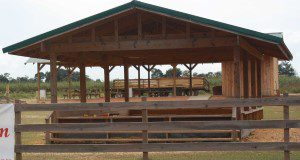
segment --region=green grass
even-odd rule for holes
[[[255,159],[258,160],[283,160],[283,152],[167,152],[165,153],[150,153],[149,155],[150,159],[155,160],[196,160],[200,159],[203,160],[236,160],[234,159],[251,160]],[[74,153],[69,153],[57,154],[53,153],[41,154],[31,154],[27,153],[29,154],[24,154],[24,160],[38,160],[42,159],[53,160],[70,160],[68,159],[77,160],[99,159],[108,160],[140,160],[143,154],[139,153]],[[51,112],[23,112],[22,117],[22,124],[35,124],[44,123],[44,118]],[[44,133],[22,133],[22,144],[44,144]],[[282,107],[264,107],[264,113],[265,119],[282,119],[283,111]],[[291,107],[290,110],[291,116],[290,114],[291,119],[300,119],[300,107]],[[300,159],[300,152],[292,152],[291,159]]]
[[[164,153],[149,153],[149,158],[152,160],[283,160],[283,154],[279,152],[166,152]],[[86,160],[90,159],[109,160],[141,160],[142,154],[140,153],[89,153],[77,154],[79,153],[73,154],[24,154],[24,159],[37,160],[43,159],[52,160],[67,160],[71,159],[74,160]],[[294,160],[300,159],[300,152],[292,152],[291,159]]]

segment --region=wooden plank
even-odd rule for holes
[[[192,48],[196,48],[219,47],[228,47],[236,45],[236,38],[228,37],[224,38],[223,36],[219,38],[215,38],[212,42],[211,38],[197,38],[196,40],[192,39],[171,39],[149,40],[137,40],[139,41],[134,40],[130,41],[131,40],[124,41],[112,42],[106,41],[108,42],[85,42],[66,44],[55,44],[51,45],[50,50],[52,52],[61,52],[59,53],[68,52],[77,52],[100,51],[118,51],[139,50],[162,49],[173,49]]]
[[[173,130],[171,131],[148,131],[148,133],[182,133],[180,134],[187,133],[230,133],[233,131],[229,130]],[[142,131],[93,131],[95,132],[88,131],[90,132],[86,131],[84,133],[114,133],[142,133]],[[54,131],[48,133],[61,133],[74,134],[78,134],[78,132],[52,132]]]
[[[57,57],[55,53],[51,52],[50,55],[50,82],[51,98],[51,103],[57,103],[57,71],[56,67],[57,63]]]
[[[176,74],[177,68],[176,69],[177,64],[172,64],[173,70],[173,74],[172,79],[173,77],[173,96],[177,96],[176,85],[176,76],[177,78]]]
[[[263,54],[259,51],[253,46],[245,39],[240,37],[239,42],[241,47],[244,49],[250,54],[260,60],[264,59],[263,58]]]
[[[140,142],[144,141],[139,138],[122,138],[98,139],[91,139],[73,138],[51,138],[52,143],[53,142],[68,143],[79,143],[92,142],[96,143],[103,142],[118,142],[122,143],[131,142]],[[190,142],[195,142],[199,141],[203,142],[207,141],[211,142],[216,141],[222,141],[222,142],[226,141],[230,141],[233,139],[229,138],[151,138],[147,140],[150,142]],[[147,152],[142,152],[145,153],[149,153]]]
[[[300,97],[290,97],[286,98],[280,97],[273,97],[271,98],[260,98],[238,99],[212,100],[203,100],[181,101],[165,101],[131,102],[121,102],[99,103],[76,103],[54,104],[15,104],[15,111],[47,111],[62,110],[66,111],[93,110],[100,110],[104,113],[107,112],[111,112],[128,109],[165,109],[188,108],[230,108],[235,107],[258,106],[281,106],[285,105],[292,106],[300,106]]]
[[[261,60],[257,60],[257,73],[256,71],[257,75],[257,97],[260,98],[262,97],[262,77],[261,73],[262,75],[262,70],[261,65],[262,61]]]
[[[288,143],[280,142],[233,142],[200,142],[198,143],[182,143],[174,145],[174,144],[163,143],[145,144],[91,144],[87,145],[83,144],[82,145],[78,144],[73,144],[65,145],[61,144],[57,145],[15,145],[15,152],[28,153],[49,153],[53,152],[62,153],[70,153],[75,152],[73,153],[90,152],[142,152],[146,151],[151,152],[181,151],[282,151],[285,146],[289,148],[290,150],[295,151],[300,151],[300,142],[292,142]]]
[[[138,17],[137,21],[138,21],[137,25],[138,23],[138,28],[137,26],[138,30],[138,40],[141,40],[142,38],[142,17],[140,13],[138,13],[137,17]]]
[[[165,38],[166,38],[167,33],[166,32],[166,17],[164,16],[162,16],[162,37]]]
[[[15,145],[21,145],[22,143],[22,136],[21,132],[15,131]],[[21,112],[15,112],[15,125],[18,125],[22,123],[21,118],[22,120],[21,116]],[[17,151],[15,151],[16,155],[16,160],[22,160],[22,153]]]
[[[39,104],[40,98],[40,89],[41,77],[40,73],[41,69],[41,64],[39,63],[37,63],[37,101]]]
[[[143,144],[147,144],[148,142],[148,130],[142,130],[142,142]],[[148,113],[147,109],[143,109],[142,112],[142,121],[144,124],[148,123]],[[149,159],[148,152],[143,152],[143,160],[147,160]]]
[[[259,121],[249,120],[245,120],[243,121],[196,121],[192,123],[184,121],[164,122],[150,122],[146,123],[140,122],[125,122],[103,123],[69,123],[47,124],[26,124],[16,125],[15,128],[16,132],[39,132],[54,131],[67,132],[71,131],[74,132],[105,131],[134,131],[145,130],[157,131],[188,130],[218,130],[241,129],[256,129],[265,128],[263,129],[270,128],[281,128],[281,129],[286,127],[291,128],[300,128],[300,120],[284,120],[286,121],[278,120],[263,120]]]
[[[109,78],[110,74],[109,76],[110,71],[109,70],[109,66],[107,65],[105,66],[103,66],[104,72],[104,80],[105,78],[104,82],[105,98],[105,102],[110,102],[110,76]]]
[[[114,22],[114,32],[115,36],[114,34],[115,38],[115,41],[118,42],[119,40],[119,24],[118,19],[115,19]]]
[[[290,142],[290,129],[288,126],[284,128],[284,142],[286,143]],[[284,109],[283,112],[284,115],[283,116],[285,121],[289,120],[289,106],[286,106],[286,105],[282,108]],[[290,160],[290,152],[288,148],[285,148],[284,151],[284,160]],[[287,95],[289,94],[284,94],[285,97],[289,96]]]
[[[82,65],[80,65],[80,102],[82,103],[86,103],[87,99],[86,101],[86,91],[87,93],[86,88],[86,76],[85,67],[82,63]]]
[[[124,87],[125,95],[124,93],[125,102],[129,102],[129,67],[128,65],[124,65]]]

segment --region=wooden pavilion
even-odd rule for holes
[[[149,74],[154,65],[160,65],[171,64],[174,68],[179,64],[186,64],[191,72],[195,64],[202,63],[222,63],[222,88],[223,96],[228,97],[243,98],[268,96],[273,95],[278,88],[277,67],[278,60],[291,60],[293,57],[284,42],[281,34],[267,34],[184,13],[161,7],[137,1],[131,1],[131,2],[50,31],[4,48],[3,52],[9,54],[50,60],[51,76],[51,103],[57,103],[57,65],[63,65],[80,68],[80,82],[81,102],[86,102],[86,90],[85,67],[96,66],[101,66],[104,70],[105,84],[105,101],[110,103],[110,91],[109,80],[110,72],[114,66],[124,66],[124,71],[125,101],[129,102],[128,88],[129,74],[129,67],[133,66],[136,67],[139,74],[141,66],[145,66]]]

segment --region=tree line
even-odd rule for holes
[[[0,74],[0,81],[1,83],[5,83],[12,82],[10,83],[19,82],[36,82],[37,80],[37,73],[32,79],[27,76],[22,77],[12,78],[9,73],[3,73],[5,74]],[[296,72],[290,62],[286,61],[282,62],[278,65],[278,67],[279,75],[294,76],[296,76]],[[156,78],[169,77],[169,78],[173,77],[173,70],[172,68],[168,69],[164,74],[160,69],[154,68],[151,72],[151,78]],[[220,78],[222,74],[219,72],[198,73],[196,73],[195,71],[192,76],[195,77],[216,78]],[[59,69],[57,75],[58,81],[66,81],[67,79],[68,74],[68,70],[63,69]],[[188,70],[184,70],[184,71],[179,68],[176,68],[176,77],[187,77],[191,76],[188,74],[190,74]],[[46,72],[41,72],[40,75],[42,81],[46,82],[50,82],[50,72],[48,71]],[[74,71],[71,76],[71,80],[74,81],[79,81],[80,79],[80,72],[76,71]],[[86,76],[87,80],[92,80],[87,76]]]
[[[37,80],[38,75],[36,73],[35,76],[33,78],[29,78],[28,76],[13,78],[11,77],[9,73],[3,73],[5,74],[0,74],[0,82],[6,83],[11,82],[11,83],[16,82],[36,82]],[[68,70],[63,69],[59,69],[57,73],[57,79],[59,82],[64,81],[66,81],[68,76]],[[40,72],[40,75],[41,81],[48,82],[46,83],[50,82],[50,72],[48,71],[46,72]],[[80,72],[76,71],[74,71],[71,76],[71,80],[74,81],[80,81]],[[86,76],[87,80],[92,80],[87,76]]]

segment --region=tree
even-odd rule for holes
[[[295,70],[290,63],[291,62],[285,61],[281,63],[280,63],[278,67],[279,71],[279,75],[295,76],[296,75],[296,71]]]
[[[154,68],[154,69],[151,70],[151,78],[160,78],[164,76],[163,72],[159,69]]]
[[[40,77],[41,81],[44,81],[46,78],[46,74],[42,72],[40,72]],[[35,74],[34,79],[36,82],[37,80],[37,74]]]
[[[173,68],[171,68],[167,70],[165,76],[166,77],[170,78],[173,77]],[[176,68],[176,77],[181,77],[182,75],[182,70],[180,68]]]
[[[190,77],[190,71],[188,70],[184,70],[182,74],[182,77]]]
[[[7,83],[9,82],[10,74],[8,73],[3,73],[5,74],[1,74],[0,77],[0,82]]]

